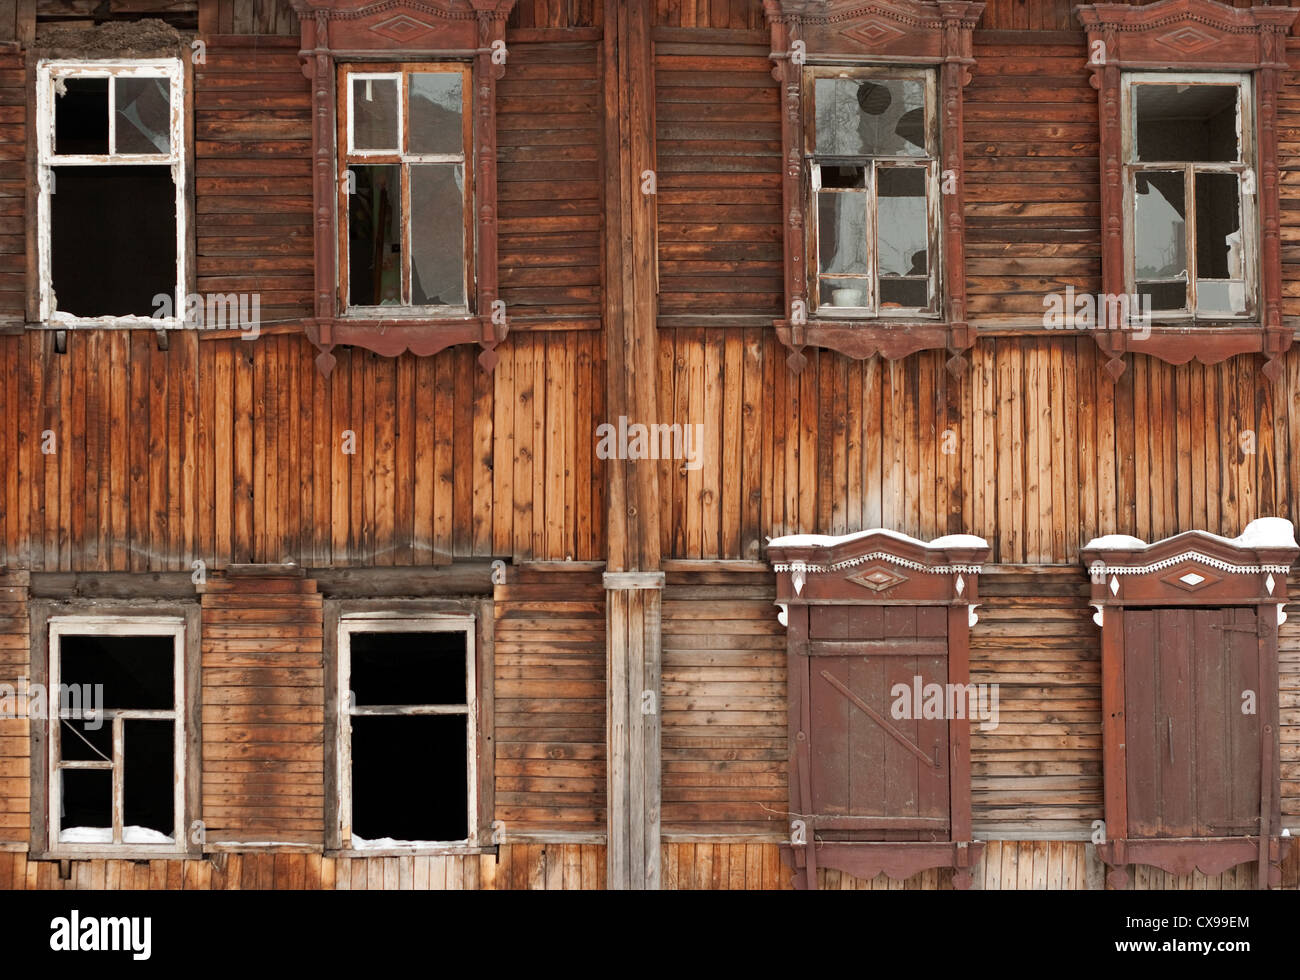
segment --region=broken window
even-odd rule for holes
[[[151,327],[182,325],[185,266],[184,203],[185,188],[183,107],[180,63],[174,59],[113,62],[42,62],[38,67],[37,114],[39,133],[38,209],[41,280],[40,313],[42,320],[75,324],[78,320],[144,318]]]
[[[341,816],[343,845],[358,848],[437,843],[471,843],[476,838],[474,777],[475,761],[475,680],[473,620],[467,617],[442,617],[435,619],[405,620],[362,618],[344,621],[340,626],[339,667]]]
[[[1130,292],[1139,296],[1141,307],[1162,315],[1213,318],[1245,317],[1253,314],[1254,211],[1255,179],[1248,77],[1236,75],[1184,75],[1134,73],[1125,77],[1127,136],[1126,170],[1130,220],[1128,230]]]
[[[813,310],[832,316],[931,315],[938,313],[936,256],[939,180],[933,74],[925,71],[885,71],[877,69],[808,68],[808,92],[812,101],[808,153],[813,198],[811,248],[816,260],[811,285]]]
[[[340,117],[343,121],[340,181],[343,249],[341,266],[347,306],[354,311],[377,307],[468,312],[473,247],[471,174],[467,162],[472,130],[470,67],[453,63],[394,66],[343,67],[340,72]]]
[[[48,708],[50,757],[51,843],[59,845],[166,845],[173,849],[184,842],[182,827],[184,751],[183,695],[183,623],[169,618],[60,617],[50,621]]]

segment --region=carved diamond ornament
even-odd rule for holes
[[[1217,42],[1218,38],[1196,27],[1188,26],[1169,35],[1162,39],[1162,43],[1184,54],[1191,55],[1202,51],[1212,46]]]
[[[894,26],[879,20],[873,20],[846,30],[842,34],[869,47],[876,47],[905,35],[904,31]]]
[[[1190,568],[1185,565],[1174,570],[1168,575],[1162,578],[1163,582],[1189,592],[1195,592],[1215,584],[1221,581],[1221,576],[1214,575],[1207,569]]]
[[[901,574],[891,567],[881,564],[875,564],[849,576],[849,580],[873,591],[881,592],[891,588],[907,580],[906,576]]]
[[[1204,577],[1194,573],[1187,573],[1179,578],[1180,581],[1185,583],[1190,586],[1195,586],[1205,581]]]
[[[399,42],[408,41],[412,39],[435,29],[433,25],[426,23],[406,14],[401,14],[371,26],[370,31]]]

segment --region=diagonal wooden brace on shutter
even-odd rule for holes
[[[873,709],[841,682],[827,671],[823,670],[820,675],[846,698],[880,726],[893,738],[932,768],[940,769],[940,762],[931,758],[921,749],[895,728],[881,715]]]

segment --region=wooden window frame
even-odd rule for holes
[[[876,320],[880,322],[942,319],[944,305],[940,270],[943,266],[942,239],[940,224],[941,176],[935,71],[928,69],[811,65],[803,69],[804,103],[814,108],[805,113],[804,155],[810,180],[805,199],[808,216],[806,253],[813,258],[808,264],[810,312],[823,319]],[[868,271],[864,279],[870,302],[863,308],[839,308],[825,302],[821,296],[821,279],[854,277],[821,273],[818,196],[825,192],[821,186],[821,168],[833,158],[816,152],[815,81],[827,77],[920,81],[924,87],[926,155],[922,156],[867,156],[838,158],[862,165],[868,173],[865,192]],[[894,311],[880,308],[877,221],[879,209],[878,176],[881,169],[909,168],[926,170],[928,292],[930,300],[925,309],[913,308]]]
[[[338,164],[339,287],[343,316],[364,319],[409,317],[424,320],[470,316],[473,303],[476,274],[474,259],[475,228],[472,220],[475,210],[474,197],[472,79],[469,63],[450,62],[404,62],[400,63],[342,63],[338,64],[339,101]],[[409,168],[422,163],[460,163],[464,177],[462,216],[464,229],[462,281],[466,304],[434,306],[405,303],[393,306],[359,306],[350,302],[348,217],[349,187],[348,172],[353,165],[390,164],[401,167],[402,288],[404,297],[410,295],[413,252]],[[460,73],[462,80],[462,148],[460,154],[415,154],[405,148],[409,139],[409,76],[421,73]],[[349,82],[353,78],[396,79],[399,86],[398,151],[360,150],[353,148],[352,90]]]
[[[861,360],[878,354],[892,360],[923,350],[948,350],[948,370],[959,375],[969,364],[964,354],[975,342],[967,317],[964,234],[962,91],[972,78],[972,33],[985,7],[980,1],[874,0],[835,11],[827,3],[804,0],[768,0],[764,3],[771,34],[773,76],[781,87],[782,123],[784,246],[784,313],[774,324],[779,339],[789,350],[787,365],[797,373],[806,363],[805,347],[823,347]],[[951,193],[940,193],[936,238],[932,256],[936,311],[926,315],[827,316],[827,308],[816,309],[811,286],[817,274],[811,174],[807,140],[811,100],[806,90],[805,67],[922,69],[935,75],[936,168],[944,186],[951,180]]]
[[[200,615],[197,602],[184,604],[131,601],[109,603],[93,600],[33,600],[30,604],[32,648],[32,680],[50,690],[58,683],[58,671],[53,656],[59,647],[54,638],[64,635],[173,635],[177,707],[170,712],[113,712],[122,717],[168,717],[176,720],[174,768],[175,788],[173,843],[164,844],[88,842],[78,843],[59,841],[57,761],[55,755],[60,740],[53,711],[43,724],[33,724],[31,762],[32,796],[31,852],[33,859],[59,859],[101,857],[138,860],[165,857],[199,857],[202,853],[204,835],[192,833],[200,817],[201,739],[200,692]],[[121,780],[114,778],[114,834],[118,833]]]
[[[301,22],[303,72],[312,82],[313,101],[314,309],[303,328],[318,350],[317,367],[327,376],[334,366],[333,347],[340,345],[358,346],[389,357],[408,351],[424,357],[458,344],[477,343],[482,349],[478,361],[489,372],[499,359],[495,349],[508,333],[508,315],[498,296],[495,83],[505,75],[505,22],[516,0],[443,0],[435,5],[421,0],[395,0],[361,7],[352,0],[291,0]],[[467,309],[379,307],[350,312],[347,308],[341,229],[346,225],[346,198],[341,180],[347,142],[339,140],[345,120],[336,91],[343,67],[353,70],[463,62],[473,83],[465,90],[474,110],[464,117],[474,136],[466,148],[466,196],[474,202],[467,237]]]
[[[29,295],[29,320],[45,328],[175,329],[195,327],[184,318],[188,289],[193,277],[193,260],[189,180],[192,163],[190,140],[188,67],[180,57],[155,57],[94,59],[52,57],[39,59],[35,68],[33,147],[35,158],[34,206],[35,284]],[[173,316],[118,315],[80,316],[58,311],[52,283],[52,240],[51,195],[56,191],[51,176],[61,166],[132,166],[137,165],[170,166],[175,192],[176,228],[176,272],[172,292]],[[117,154],[112,141],[116,125],[114,110],[115,85],[109,85],[109,154],[55,154],[54,129],[56,106],[55,86],[59,80],[77,77],[159,77],[168,79],[171,111],[168,154]]]
[[[805,821],[803,842],[782,842],[782,856],[795,871],[795,888],[817,889],[817,868],[835,868],[865,880],[882,873],[900,881],[929,868],[953,868],[955,888],[968,888],[972,883],[971,871],[982,855],[984,844],[971,838],[970,733],[968,718],[948,718],[949,813],[947,841],[818,841],[810,778],[816,738],[810,711],[810,672],[818,641],[810,638],[810,622],[815,607],[838,604],[947,608],[948,684],[970,684],[969,634],[977,618],[979,574],[990,550],[986,542],[965,536],[924,542],[882,529],[839,538],[801,536],[773,539],[767,553],[776,575],[779,621],[786,627],[788,678],[788,778],[790,819]]]
[[[1128,883],[1127,865],[1142,863],[1176,874],[1189,874],[1195,868],[1212,875],[1246,862],[1257,863],[1259,887],[1278,887],[1286,845],[1280,816],[1278,626],[1285,617],[1287,574],[1300,552],[1296,547],[1259,547],[1242,544],[1254,534],[1249,527],[1241,539],[1231,540],[1194,530],[1148,545],[1131,538],[1093,540],[1081,551],[1081,559],[1090,572],[1094,622],[1101,627],[1104,800],[1106,839],[1097,849],[1100,857],[1111,869],[1108,880],[1118,889]],[[1125,730],[1125,616],[1127,609],[1146,607],[1235,607],[1253,607],[1257,613],[1261,776],[1260,825],[1268,830],[1251,836],[1183,838],[1132,837],[1128,814],[1128,763]]]
[[[1253,219],[1243,209],[1242,228],[1257,236],[1254,309],[1249,316],[1153,316],[1153,322],[1133,331],[1128,323],[1101,322],[1092,336],[1109,359],[1105,367],[1113,379],[1124,373],[1126,352],[1144,353],[1170,363],[1215,363],[1240,353],[1263,352],[1265,375],[1275,382],[1281,377],[1282,361],[1295,333],[1283,324],[1278,147],[1278,104],[1281,73],[1288,70],[1285,52],[1286,35],[1300,11],[1278,7],[1233,8],[1212,0],[1161,0],[1142,7],[1111,3],[1077,7],[1076,12],[1088,35],[1088,70],[1099,98],[1103,292],[1110,296],[1131,295],[1131,197],[1128,186],[1128,149],[1132,126],[1126,93],[1135,78],[1159,71],[1175,82],[1181,73],[1225,78],[1250,74],[1253,84],[1253,120],[1243,117],[1243,135],[1253,147],[1256,181]]]
[[[327,599],[324,603],[326,678],[326,795],[327,802],[326,847],[330,855],[363,857],[415,855],[477,854],[493,850],[494,782],[495,777],[493,616],[491,599]],[[390,847],[351,847],[350,747],[347,735],[347,681],[349,673],[347,634],[358,632],[398,631],[465,631],[467,638],[470,701],[466,712],[469,717],[469,837],[461,841],[402,841]]]

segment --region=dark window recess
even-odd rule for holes
[[[354,177],[349,196],[349,303],[359,306],[400,305],[402,300],[401,209],[401,169],[400,165],[354,165],[349,168]]]
[[[59,155],[106,155],[109,151],[108,77],[88,77],[84,78],[68,78],[63,81],[65,94],[55,96],[55,153]]]
[[[53,168],[54,192],[51,196],[51,259],[52,279],[58,311],[82,317],[139,315],[151,317],[157,308],[152,297],[159,294],[174,295],[176,287],[176,227],[175,188],[169,166],[61,166]]]
[[[62,781],[61,790],[61,827],[112,828],[112,774],[110,770],[64,769],[58,774]]]
[[[174,722],[169,720],[151,720],[129,719],[124,721],[124,827],[140,826],[171,836],[174,831]]]
[[[68,635],[61,638],[60,682],[66,685],[104,685],[104,707],[109,709],[170,710],[175,709],[174,639],[169,636],[116,636]],[[80,758],[65,755],[73,741],[80,743],[75,737],[64,739],[65,758]]]
[[[463,632],[417,632],[413,633],[353,633],[351,640],[351,687],[357,706],[394,705],[457,705],[466,703],[466,638]]]
[[[463,715],[429,716],[364,716],[351,718],[353,835],[369,841],[387,838],[402,841],[458,841],[468,839],[467,717]]]

